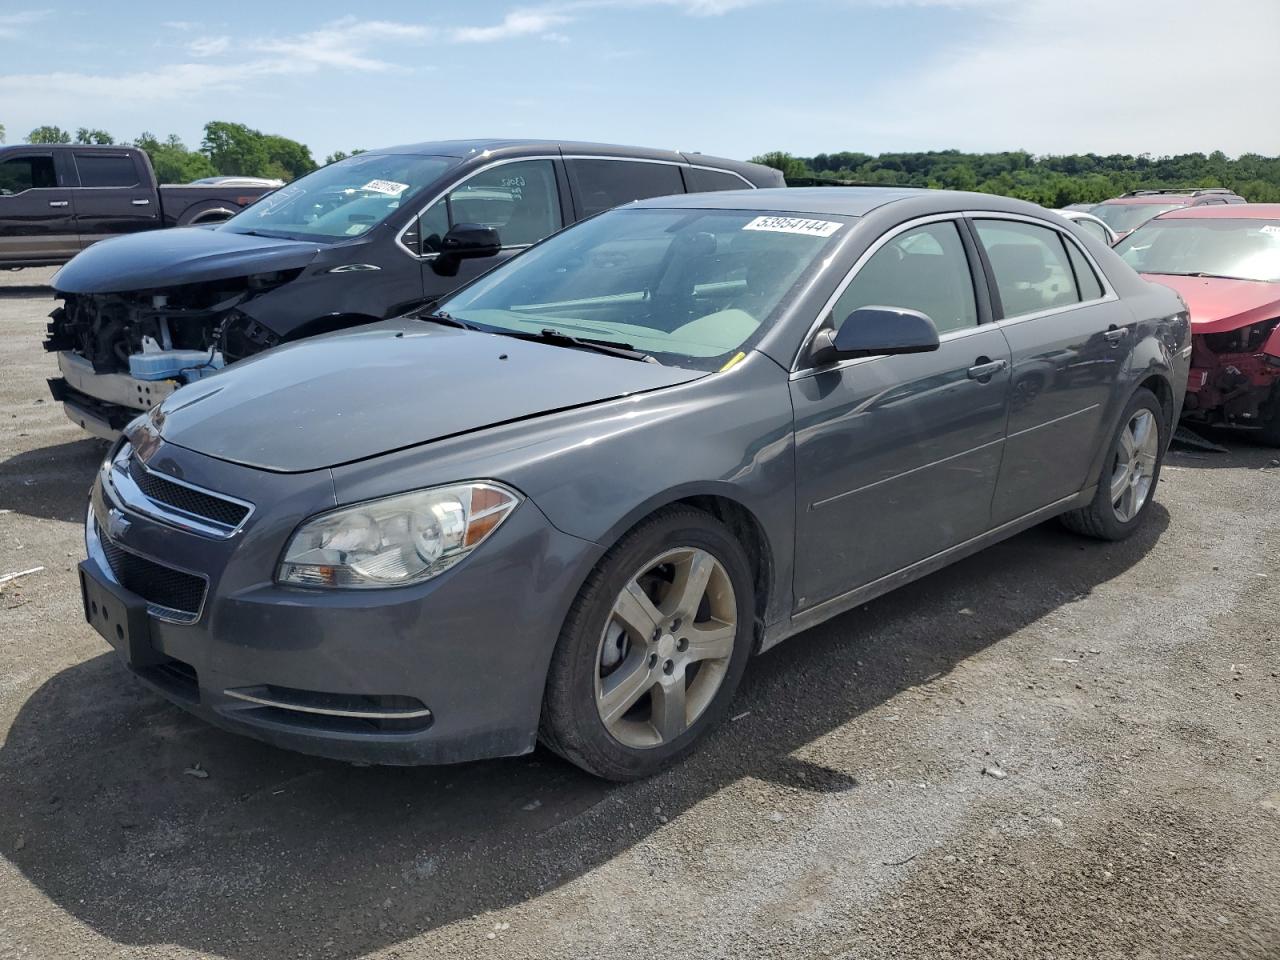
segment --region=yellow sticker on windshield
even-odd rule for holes
[[[744,360],[746,356],[745,352],[739,352],[723,365],[718,372],[725,372],[731,369]]]
[[[832,236],[843,225],[839,222],[812,219],[774,216],[760,216],[743,226],[743,230],[789,233],[823,238]]]

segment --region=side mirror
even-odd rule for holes
[[[815,336],[810,351],[810,364],[817,366],[859,357],[920,353],[936,351],[940,344],[938,332],[932,320],[922,312],[907,309],[868,305],[851,312],[837,331],[823,329]]]
[[[433,267],[438,274],[445,276],[456,276],[461,260],[494,256],[501,250],[501,241],[498,231],[494,228],[472,223],[459,223],[452,226],[440,241],[440,253],[433,262]]]

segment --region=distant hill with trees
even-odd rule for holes
[[[895,185],[975,191],[1017,197],[1056,209],[1076,202],[1097,202],[1132,190],[1177,187],[1229,187],[1252,202],[1280,202],[1280,158],[1247,153],[1233,160],[1220,151],[1171,156],[1078,154],[1058,156],[1036,156],[1027,152],[969,153],[954,150],[870,155],[857,152],[824,153],[805,158],[778,151],[752,158],[782,171],[789,181],[836,182],[876,185]]]

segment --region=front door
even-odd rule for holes
[[[442,297],[560,229],[566,221],[556,161],[541,158],[499,163],[475,173],[452,189],[423,212],[408,233],[410,249],[415,242],[421,253],[423,292],[428,301]],[[493,227],[498,231],[502,250],[495,256],[461,260],[455,275],[441,274],[436,263],[439,241],[451,227],[461,223],[470,223]]]
[[[991,525],[990,507],[1002,455],[1009,396],[1009,348],[1000,330],[987,322],[985,298],[980,312],[973,281],[977,253],[967,248],[956,220],[947,219],[901,229],[866,260],[835,303],[833,321],[863,306],[888,306],[919,310],[932,318],[942,339],[937,352],[854,360],[802,374],[791,382],[796,438],[797,525],[795,553],[795,596],[797,612],[869,583],[985,532]]]
[[[994,303],[1012,353],[1012,388],[1007,442],[992,513],[995,524],[1012,521],[1078,492],[1090,479],[1086,475],[1103,438],[1117,384],[1132,351],[1135,321],[1127,307],[1107,291],[1099,275],[1074,239],[1047,224],[1010,219],[974,219],[975,231],[988,259],[995,283]]]
[[[59,185],[53,154],[34,148],[29,152],[10,153],[0,160],[0,264],[13,265],[62,262],[74,256],[78,248],[71,191]]]
[[[161,211],[157,209],[158,196],[137,157],[128,151],[95,150],[74,151],[73,156],[81,188],[76,193],[76,216],[81,248],[103,239],[159,227]]]

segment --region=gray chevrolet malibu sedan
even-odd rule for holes
[[[86,615],[135,673],[171,700],[224,728],[311,754],[404,765],[522,754],[541,741],[584,769],[619,781],[649,774],[681,755],[725,714],[749,656],[809,627],[1055,515],[1076,532],[1113,540],[1130,535],[1148,512],[1189,369],[1189,316],[1174,292],[1144,282],[1102,243],[1034,204],[983,195],[886,189],[793,189],[694,195],[639,202],[565,229],[423,313],[287,346],[185,387],[131,426],[105,459],[92,493],[81,574]],[[448,254],[465,260],[493,243],[478,225]]]

